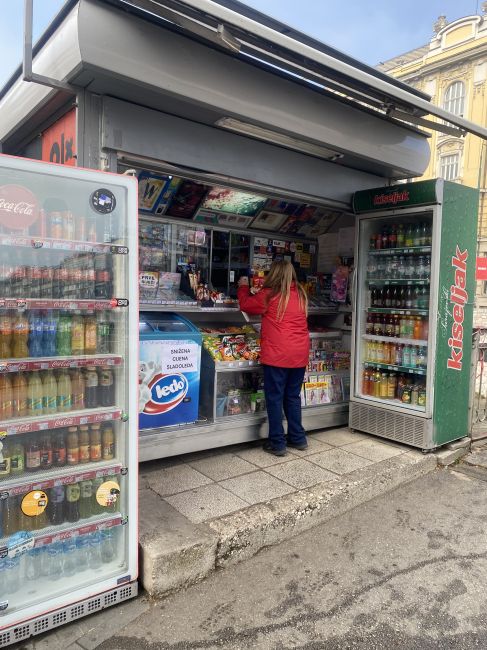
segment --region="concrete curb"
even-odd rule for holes
[[[470,438],[466,437],[447,445],[435,454],[439,466],[446,467],[454,463],[467,455],[470,451],[472,442]]]
[[[265,547],[279,543],[315,526],[319,525],[403,484],[414,480],[434,470],[438,466],[435,454],[424,455],[418,452],[409,452],[356,471],[342,478],[315,486],[312,490],[302,490],[203,524],[193,525],[152,490],[142,489],[140,497],[140,550],[141,560],[140,579],[147,592],[156,598],[202,579],[215,568],[228,566],[249,558]]]

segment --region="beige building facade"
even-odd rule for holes
[[[433,28],[433,35],[429,43],[380,64],[379,69],[431,95],[432,102],[455,114],[482,125],[487,125],[487,1],[482,6],[482,15],[471,15],[448,23],[445,16],[440,16]],[[440,177],[480,189],[478,241],[478,256],[487,257],[487,142],[474,135],[445,134],[438,131],[431,131],[431,159],[423,178]],[[473,325],[487,327],[487,282],[480,280],[477,284],[476,307]]]

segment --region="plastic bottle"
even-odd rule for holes
[[[19,530],[19,514],[20,510],[19,503],[19,496],[10,496],[4,501],[3,512],[3,534],[6,538]]]
[[[92,481],[92,505],[91,509],[92,515],[104,513],[104,508],[98,502],[96,497],[98,489],[104,483],[105,479],[101,477],[95,477]]]
[[[421,339],[422,335],[422,322],[420,317],[416,317],[414,320],[413,338],[416,339]]]
[[[6,478],[10,475],[11,469],[11,464],[10,449],[9,445],[5,442],[0,441],[0,478]]]
[[[411,349],[409,345],[405,345],[403,348],[402,355],[402,365],[406,367],[410,367],[411,365]]]
[[[87,535],[81,535],[76,539],[77,559],[77,571],[79,572],[83,571],[87,569],[89,564],[89,539]]]
[[[66,439],[64,432],[61,430],[54,434],[53,441],[53,465],[56,467],[61,467],[65,466],[67,462],[67,458]]]
[[[41,576],[41,567],[40,562],[42,550],[40,547],[35,547],[30,549],[27,553],[27,561],[25,565],[25,576],[26,580],[31,581],[38,580]]]
[[[51,435],[49,433],[45,433],[40,439],[40,469],[45,470],[50,469],[53,464],[53,452]]]
[[[404,227],[402,223],[398,225],[397,232],[397,247],[399,248],[404,247],[405,243],[405,238]]]
[[[370,393],[370,372],[367,368],[363,370],[362,381],[362,394],[365,395],[369,395]]]
[[[71,356],[71,340],[72,336],[71,327],[71,317],[67,314],[61,314],[58,320],[58,323],[56,335],[56,347],[57,355],[62,356]]]
[[[102,446],[100,426],[99,424],[93,424],[90,428],[90,462],[96,462],[102,460]]]
[[[368,311],[365,329],[365,334],[369,335],[373,334],[374,328],[374,314],[369,312]]]
[[[424,347],[420,347],[418,348],[417,361],[417,366],[420,368],[426,368],[427,366],[427,359],[426,348]]]
[[[70,465],[79,465],[79,441],[78,428],[74,426],[69,428],[66,440],[67,464]]]
[[[57,346],[57,338],[58,320],[55,311],[49,311],[44,313],[42,320],[43,328],[42,343],[43,351],[43,355],[51,357],[58,355]]]
[[[13,358],[25,358],[29,357],[28,341],[29,337],[29,322],[26,316],[21,312],[19,312],[14,322],[12,338],[12,349],[11,353]]]
[[[79,428],[79,463],[85,463],[90,462],[90,440],[89,427],[86,425],[81,425]]]
[[[25,447],[25,469],[28,471],[37,471],[40,467],[41,460],[40,455],[40,447],[36,435],[31,435]]]
[[[60,543],[53,543],[48,546],[47,550],[47,554],[49,559],[49,579],[54,581],[60,579],[62,576],[62,548]]]
[[[72,402],[72,389],[70,376],[67,370],[63,370],[58,374],[57,381],[57,408],[58,412],[67,412],[71,410]]]
[[[89,518],[92,514],[91,506],[93,494],[92,493],[93,489],[93,485],[91,480],[85,480],[80,482],[80,489],[79,510],[80,518],[83,519]]]
[[[39,416],[43,414],[43,388],[41,379],[38,370],[33,372],[29,373],[27,387],[27,410],[29,416]]]
[[[79,483],[72,483],[66,485],[65,500],[65,517],[66,521],[73,523],[77,522],[80,518],[79,502],[80,496],[80,487]]]
[[[389,236],[389,248],[396,248],[397,246],[397,228],[395,224],[393,224],[390,231]]]
[[[43,393],[43,414],[53,414],[57,412],[58,406],[58,386],[55,375],[52,370],[47,370],[42,377]]]
[[[84,318],[84,354],[90,355],[92,354],[96,354],[97,350],[97,322],[95,316],[92,314],[90,314]]]
[[[109,366],[105,366],[100,369],[99,380],[99,405],[103,407],[109,407],[115,405],[114,380],[113,372]]]
[[[387,373],[383,373],[381,374],[380,385],[380,396],[383,400],[387,398],[388,384],[388,377]]]
[[[382,336],[383,334],[383,330],[382,319],[380,314],[377,314],[374,321],[374,335],[377,336]]]
[[[74,355],[84,355],[85,337],[85,332],[84,321],[78,311],[73,316],[71,323],[71,353]]]
[[[20,557],[19,556],[12,558],[8,556],[5,560],[5,580],[6,592],[10,595],[14,594],[18,591],[20,584]]]
[[[22,474],[25,469],[25,454],[24,447],[19,441],[14,439],[14,440],[11,444],[10,458],[11,468],[11,474],[13,475]]]
[[[0,420],[7,420],[12,418],[14,413],[13,402],[13,395],[12,382],[9,374],[0,375]]]
[[[99,317],[97,324],[97,354],[109,354],[112,352],[111,337],[111,331],[110,322],[105,314],[102,312]]]
[[[72,372],[71,377],[72,410],[80,410],[85,408],[85,384],[83,376],[80,370],[78,368]]]
[[[417,223],[414,229],[413,240],[413,245],[414,247],[418,247],[422,245],[424,240],[423,237],[422,231],[422,227],[420,222],[417,222]]]
[[[111,460],[115,459],[115,439],[113,427],[112,423],[104,423],[101,436],[102,440],[102,458],[104,461]]]
[[[396,373],[390,373],[388,378],[387,397],[387,398],[391,400],[395,399],[396,395],[397,385],[397,378],[395,374]]]
[[[406,227],[405,237],[405,241],[404,245],[409,248],[414,246],[414,235],[413,226],[414,225],[410,224]]]
[[[5,359],[9,358],[12,354],[13,340],[12,342],[13,323],[11,314],[9,312],[5,312],[0,315],[0,358]]]
[[[101,531],[101,558],[103,563],[106,564],[111,562],[115,559],[116,551],[114,537],[113,533],[111,529],[105,529]]]
[[[380,397],[380,393],[381,375],[379,371],[377,371],[374,375],[374,384],[373,388],[374,392],[374,397]]]
[[[410,351],[410,365],[413,369],[417,366],[417,346],[411,346]]]
[[[74,576],[77,571],[77,551],[75,539],[72,538],[65,541],[63,545],[63,573],[64,577],[70,577]]]
[[[29,323],[29,337],[28,341],[29,355],[32,357],[39,357],[44,356],[43,345],[43,322],[39,312],[32,312]]]
[[[52,525],[62,525],[65,521],[65,514],[64,510],[65,506],[65,490],[64,485],[56,485],[50,489],[48,505],[46,509],[47,515],[49,520]]]
[[[102,563],[101,556],[101,537],[99,532],[94,532],[89,535],[89,565],[92,570],[99,569]]]
[[[86,373],[85,386],[85,408],[96,408],[98,405],[98,395],[99,381],[98,374],[95,368],[88,368]]]

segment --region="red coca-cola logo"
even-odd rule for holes
[[[21,185],[4,185],[0,187],[0,223],[10,229],[15,230],[23,230],[29,228],[38,218],[39,212],[39,208],[36,196],[29,190]]]

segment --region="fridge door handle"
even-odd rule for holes
[[[355,302],[356,294],[356,289],[357,271],[356,267],[354,267],[351,274],[351,287],[350,294],[352,310],[354,313],[356,310],[356,300]]]

